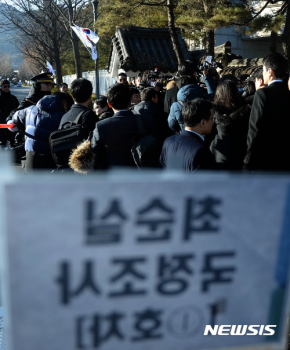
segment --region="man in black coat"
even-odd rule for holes
[[[63,116],[60,123],[59,130],[63,127],[65,123],[71,122],[76,124],[77,117],[81,115],[78,124],[82,124],[84,128],[84,137],[88,137],[89,133],[94,130],[96,123],[98,119],[96,115],[92,110],[88,108],[92,98],[92,93],[93,89],[92,84],[89,80],[82,78],[76,79],[71,83],[70,91],[74,100],[74,103],[69,111],[65,114]],[[68,127],[71,124],[67,124]]]
[[[9,115],[11,111],[16,109],[19,105],[19,102],[16,96],[12,95],[10,91],[10,82],[6,79],[1,82],[0,108],[0,123],[2,124],[6,124],[6,119]],[[7,143],[7,140],[13,140],[14,136],[9,130],[5,129],[1,129],[0,132],[0,146],[5,147]]]
[[[160,161],[163,166],[170,169],[177,169],[177,168],[192,172],[198,169],[206,170],[207,169],[216,169],[217,166],[213,156],[204,142],[204,136],[210,134],[213,126],[213,108],[211,102],[198,98],[192,101],[188,101],[184,105],[182,112],[185,128],[180,134],[177,134],[166,139],[163,145]]]
[[[286,171],[290,171],[290,155],[289,136],[290,124],[289,111],[290,93],[286,84],[283,80],[287,73],[287,61],[280,53],[273,53],[264,58],[263,65],[263,72],[264,84],[269,85],[258,90],[255,95],[250,117],[247,144],[247,153],[244,160],[245,168],[251,170]]]
[[[109,107],[113,109],[114,115],[107,119],[97,122],[91,142],[91,148],[95,156],[95,168],[100,169],[109,168],[113,166],[119,166],[126,167],[131,166],[135,167],[131,153],[132,146],[134,145],[138,138],[139,132],[136,115],[132,113],[129,109],[131,102],[131,94],[129,86],[124,84],[114,84],[108,91],[107,98]],[[148,115],[141,115],[145,131],[149,135],[157,136],[155,126],[152,117]]]
[[[132,112],[136,114],[147,115],[151,116],[153,118],[156,128],[158,134],[158,138],[163,142],[167,138],[173,134],[169,128],[167,120],[164,115],[162,107],[158,103],[159,96],[159,92],[151,87],[149,87],[142,90],[140,96],[141,94],[141,102],[133,107]]]

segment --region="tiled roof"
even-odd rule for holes
[[[173,49],[171,38],[167,28],[147,28],[132,26],[127,29],[117,28],[116,32],[112,39],[109,58],[109,62],[108,66],[110,72],[112,69],[113,55],[116,51],[119,61],[119,68],[128,71],[141,71],[159,69],[159,71],[165,73],[169,72],[173,73],[177,71],[177,59]],[[178,38],[181,45],[185,60],[191,59],[185,44],[185,43],[181,36],[180,29],[177,28]]]

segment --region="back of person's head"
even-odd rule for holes
[[[236,83],[230,80],[226,80],[221,83],[218,84],[215,95],[214,102],[218,105],[223,106],[229,108],[235,108],[233,109],[240,107],[244,105],[244,100],[242,96],[240,94],[237,87]]]
[[[221,83],[226,80],[230,80],[237,84],[238,82],[238,80],[236,76],[232,74],[226,74],[224,75],[220,78],[219,83]]]
[[[65,93],[58,91],[57,91],[53,93],[53,95],[58,96],[65,107],[65,111],[71,110],[70,109],[72,105],[72,101],[69,95]]]
[[[249,74],[241,74],[240,76],[239,74],[238,80],[245,82],[247,79],[248,77],[249,79]]]
[[[131,97],[136,94],[140,94],[140,92],[137,88],[133,87],[130,87],[130,89]]]
[[[163,84],[161,82],[157,82],[153,85],[156,87],[158,87],[163,88]]]
[[[128,85],[122,84],[117,83],[110,88],[109,89],[107,93],[107,99],[109,103],[115,110],[119,110],[128,109],[131,103],[131,94],[130,89]]]
[[[276,79],[277,78],[283,78],[287,75],[288,67],[288,63],[285,57],[279,53],[271,53],[263,59],[263,66],[265,66],[266,70],[267,71],[270,67],[273,71]]]
[[[196,71],[197,73],[197,68],[196,64],[195,64],[191,61],[186,61],[182,64],[178,65],[178,74],[180,77],[184,75],[193,75]]]
[[[71,89],[71,94],[74,100],[78,103],[83,103],[89,100],[92,94],[93,89],[92,84],[89,80],[82,78],[78,79],[75,79],[71,84],[70,91]]]
[[[197,81],[195,77],[193,76],[186,75],[181,77],[177,80],[177,85],[179,89],[180,89],[185,86],[191,84],[197,84]]]
[[[213,108],[213,106],[211,102],[207,100],[205,100],[201,98],[196,98],[195,100],[189,101],[185,103],[184,104],[182,111],[182,115],[185,126],[190,127],[194,127],[198,124],[204,119],[208,121],[211,115],[211,111]]]
[[[263,75],[263,69],[261,68],[257,69],[251,76],[251,78],[255,80],[256,79],[260,79],[264,80]]]
[[[102,108],[104,108],[109,105],[107,103],[107,98],[105,97],[101,97],[99,98],[94,100],[93,103]]]
[[[140,95],[141,97],[141,101],[151,101],[153,97],[154,98],[157,94],[158,96],[158,92],[153,88],[149,87],[150,88],[146,88],[142,90]]]

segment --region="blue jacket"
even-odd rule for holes
[[[21,126],[21,124],[25,126],[25,150],[39,154],[46,154],[50,153],[49,141],[49,137],[52,132],[58,129],[61,119],[65,112],[64,107],[59,96],[55,95],[48,95],[39,100],[36,105],[18,111],[13,115],[12,119],[15,125]]]
[[[190,101],[196,98],[205,96],[204,95],[204,89],[199,86],[199,85],[194,84],[190,84],[181,88],[178,92],[177,97],[177,101],[181,101],[183,103],[178,102],[174,102],[171,106],[170,111],[170,113],[168,117],[168,122],[169,126],[172,130],[177,132],[181,130],[184,130],[184,125],[182,115],[182,111],[183,105],[185,102]]]
[[[202,88],[198,85],[194,84],[190,84],[183,87],[178,91],[177,97],[177,101],[181,101],[183,104],[188,101],[190,101],[196,98],[205,98],[212,101],[215,94],[216,86],[213,77],[210,75],[205,75],[204,79],[207,89]],[[184,125],[182,115],[182,110],[183,106],[180,102],[175,102],[171,105],[170,112],[168,119],[168,124],[171,129],[176,132],[184,130]]]

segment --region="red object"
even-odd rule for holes
[[[14,124],[0,124],[0,128],[13,128],[14,126]]]

